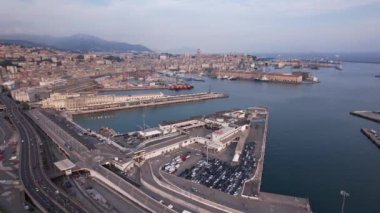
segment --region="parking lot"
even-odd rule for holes
[[[244,150],[241,156],[241,159],[238,165],[231,165],[231,164],[215,158],[209,159],[208,164],[205,158],[199,161],[189,169],[185,169],[184,171],[179,174],[179,176],[190,180],[196,183],[202,184],[210,188],[216,189],[224,192],[229,194],[237,196],[241,191],[244,182],[252,176],[256,167],[256,160],[253,156],[254,148],[255,148],[254,143],[250,143],[245,145]]]

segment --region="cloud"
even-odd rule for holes
[[[368,40],[367,29],[361,29],[360,25],[367,25],[380,17],[373,12],[372,21],[368,18],[366,12],[356,15],[361,18],[360,23],[348,15],[352,11],[364,8],[379,7],[380,0],[273,0],[269,1],[259,0],[15,0],[2,3],[0,10],[0,25],[3,33],[27,33],[57,35],[61,36],[79,33],[92,34],[110,40],[115,40],[136,43],[141,43],[155,49],[168,49],[188,46],[214,52],[221,51],[247,51],[259,49],[290,49],[296,46],[312,49],[321,47],[312,44],[322,40],[332,42],[329,38],[324,37],[323,31],[327,30],[331,39],[342,35],[340,31],[328,30],[333,28],[339,29],[343,32],[350,31],[364,31],[350,36],[356,40]],[[354,26],[342,25],[342,20],[349,22],[356,22]],[[374,30],[372,35],[380,36],[379,30]],[[351,39],[347,37],[347,42]]]

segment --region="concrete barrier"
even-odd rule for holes
[[[129,184],[127,185],[130,185],[130,190],[134,191],[144,197],[141,199],[137,199],[136,193],[134,197],[131,192],[129,193],[117,184],[113,183],[118,182],[125,181],[115,174],[114,173],[103,168],[105,172],[109,172],[110,176],[109,178],[120,179],[119,181],[115,181],[114,182],[105,177],[103,175],[96,171],[92,169],[85,169],[90,172],[90,176],[100,181],[109,187],[113,189],[122,195],[129,199],[135,203],[148,211],[153,212],[158,212],[161,210],[153,209],[146,204],[146,203],[150,198],[150,201],[157,205],[161,208],[162,206],[162,210],[168,212],[176,212],[172,210],[161,204],[157,201],[151,198],[143,192],[133,186],[133,185]],[[142,202],[145,201],[145,203]],[[103,167],[98,167],[101,168]]]
[[[176,186],[165,178],[165,177],[160,174],[160,176],[163,180],[167,182],[168,183],[165,183],[160,180],[154,175],[150,164],[149,163],[151,173],[153,178],[156,183],[165,188],[174,192],[182,195],[188,197],[188,198],[201,203],[224,212],[233,213],[242,213],[244,212],[225,206],[220,204],[206,199],[193,194]],[[160,170],[159,173],[161,172]]]
[[[141,182],[146,188],[159,195],[168,199],[173,202],[186,207],[194,211],[199,212],[211,212],[199,207],[187,202],[180,199],[175,196],[161,190],[155,187],[147,182],[142,178],[141,177]]]

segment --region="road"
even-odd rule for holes
[[[14,125],[18,130],[20,134],[21,143],[20,166],[20,177],[26,192],[32,199],[38,207],[47,212],[87,212],[76,203],[70,199],[56,187],[46,175],[43,170],[39,147],[42,142],[39,133],[35,130],[36,126],[32,123],[30,121],[13,101],[5,95],[1,94],[0,99],[7,107],[9,116]]]
[[[124,196],[131,202],[144,208],[148,211],[159,212],[171,212],[171,209],[168,209],[167,206],[163,205],[156,200],[149,196],[139,189],[126,181],[114,173],[105,168],[93,157],[97,155],[104,159],[110,159],[109,153],[112,156],[119,156],[122,160],[124,153],[112,153],[96,152],[96,150],[89,150],[79,141],[68,132],[63,129],[59,124],[45,116],[37,110],[33,110],[29,112],[30,118],[34,120],[49,136],[54,142],[67,152],[73,162],[75,162],[77,169],[89,169],[95,171],[109,181],[115,184],[115,187],[119,188],[125,192]],[[64,145],[69,143],[71,150]]]

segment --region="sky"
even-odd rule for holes
[[[203,52],[216,53],[235,52],[258,53],[281,52],[380,52],[380,0],[0,0],[0,34],[7,34],[20,33],[57,36],[67,36],[80,33],[92,35],[108,40],[142,44],[154,50],[163,51],[187,48],[195,49],[200,48]]]

